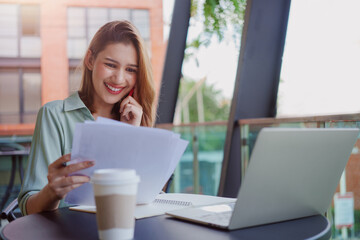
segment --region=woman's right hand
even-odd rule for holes
[[[85,161],[73,164],[67,166],[63,164],[69,162],[71,158],[71,154],[66,154],[61,157],[51,164],[49,165],[48,169],[48,173],[47,180],[48,178],[48,183],[47,187],[54,200],[60,200],[64,198],[68,192],[80,186],[85,183],[90,181],[90,178],[86,176],[82,176],[70,175],[71,173],[94,166],[94,161]]]

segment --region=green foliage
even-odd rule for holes
[[[237,40],[241,34],[246,4],[246,0],[206,0],[202,3],[197,0],[193,0],[191,9],[199,14],[200,11],[196,11],[199,9],[199,4],[202,4],[202,9],[202,13],[204,17],[204,32],[199,34],[201,35],[204,34],[209,40],[214,34],[221,41],[223,40],[224,34],[228,29],[230,24],[234,30],[234,39]],[[192,16],[197,16],[192,11]]]
[[[199,62],[196,56],[201,45],[202,46],[208,46],[210,43],[210,39],[205,38],[205,39],[201,36],[203,35],[200,35],[188,44],[186,44],[185,54],[184,56],[184,60],[187,61],[192,58],[194,59],[197,65],[198,68],[199,66]]]
[[[196,16],[197,12],[198,12],[199,0],[192,0],[191,4],[190,15],[192,17]]]
[[[231,26],[234,41],[236,46],[239,48],[240,44],[240,37],[242,30],[244,16],[246,4],[246,0],[206,0],[202,1],[196,0],[192,0],[191,7],[191,18],[204,22],[204,30],[199,33],[197,37],[193,39],[190,43],[187,43],[185,53],[184,60],[186,61],[193,57],[197,65],[199,65],[196,55],[201,46],[208,46],[213,36],[216,36],[220,43],[224,39],[225,32],[229,30],[229,26]]]
[[[230,106],[230,102],[222,97],[221,91],[216,89],[214,85],[209,85],[205,82],[202,86],[200,90],[202,92],[203,100],[204,117],[206,122],[211,121],[216,121],[227,120],[229,113]],[[196,81],[189,79],[182,79],[180,87],[179,102],[183,101],[184,98],[196,84]],[[198,113],[196,93],[191,98],[188,104],[189,112],[190,122],[197,122],[199,121],[198,117]],[[183,116],[182,119],[183,122]]]

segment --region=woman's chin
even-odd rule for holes
[[[110,104],[112,105],[120,101],[121,99],[120,95],[116,95],[118,96],[105,96],[103,99],[103,100],[106,104]]]

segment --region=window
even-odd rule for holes
[[[20,114],[19,116],[20,108],[20,96],[19,92],[20,86],[19,75],[16,70],[0,70],[0,123],[20,123]]]
[[[148,10],[140,9],[103,8],[90,8],[70,7],[67,12],[68,36],[68,58],[73,59],[82,59],[84,55],[88,45],[96,32],[101,26],[110,21],[117,20],[129,20],[137,27],[145,41],[150,53],[150,18]]]
[[[35,122],[37,112],[41,105],[41,85],[40,62],[41,50],[40,27],[40,7],[36,5],[0,4],[0,60],[1,64],[0,69],[0,124],[8,124],[31,123]],[[33,69],[21,67],[30,63]]]
[[[87,37],[86,25],[85,21],[86,21],[85,9],[83,8],[69,8],[68,11],[68,39],[67,43],[68,51],[68,58],[82,58],[85,53],[87,44]]]
[[[278,116],[328,115],[360,112],[360,37],[359,27],[360,17],[360,1],[344,0],[339,4],[335,1],[313,0],[314,1],[292,0],[282,66],[278,98]]]
[[[22,77],[22,81],[23,89],[22,87],[23,99],[23,112],[22,110],[23,118],[23,122],[26,123],[31,123],[36,121],[36,117],[37,113],[41,106],[41,75],[39,71],[40,70],[24,70],[23,73]]]
[[[39,58],[41,54],[40,25],[40,7],[37,5],[27,5],[5,4],[0,4],[0,57],[22,57]]]
[[[27,69],[0,69],[0,124],[8,124],[31,123],[35,122],[37,113],[41,105],[41,75],[39,70]]]
[[[18,36],[18,6],[11,4],[0,4],[0,57],[18,57],[18,46],[17,42]]]
[[[40,10],[39,6],[33,5],[20,5],[21,13],[21,26],[20,49],[20,57],[40,57],[41,53],[40,27]]]
[[[21,19],[22,35],[25,36],[40,36],[39,28],[40,24],[39,19],[40,14],[40,10],[38,6],[32,5],[24,5],[22,6],[21,7]]]

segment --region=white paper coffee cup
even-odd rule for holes
[[[97,211],[96,214],[99,238],[104,240],[123,239],[132,239],[134,235],[134,229],[135,223],[134,214],[136,203],[136,197],[138,185],[140,178],[136,174],[135,170],[131,169],[100,169],[95,171],[91,179],[93,186]]]

